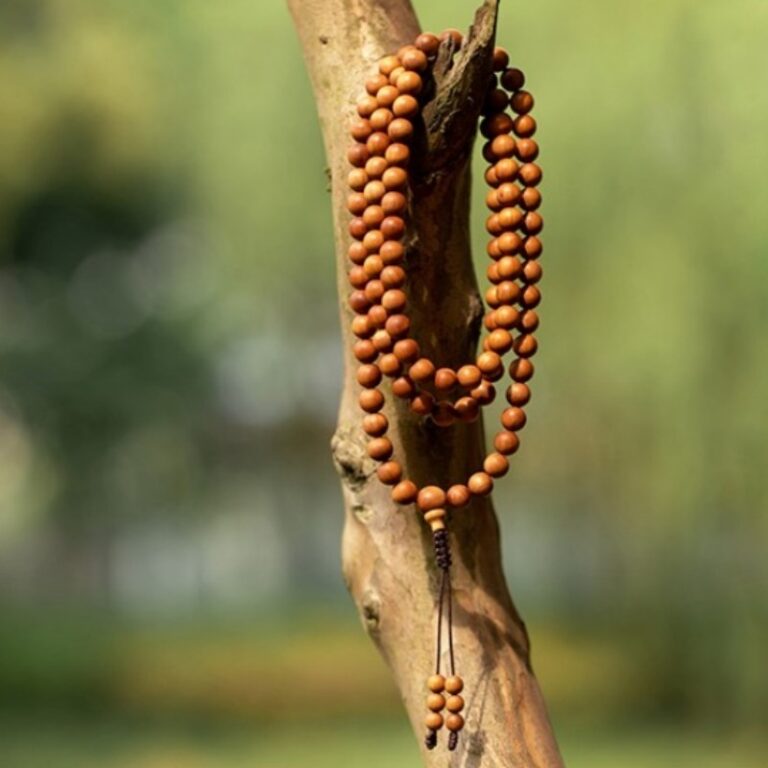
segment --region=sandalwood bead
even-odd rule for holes
[[[398,312],[403,309],[406,303],[406,294],[401,289],[392,289],[384,292],[381,298],[381,303],[384,308],[391,312]]]
[[[513,337],[507,330],[499,328],[490,333],[488,337],[489,348],[493,351],[501,355],[507,352],[513,346]]]
[[[427,698],[427,708],[434,712],[439,712],[446,707],[446,700],[444,696],[439,693],[431,693]]]
[[[385,322],[385,329],[393,339],[400,339],[405,336],[406,336],[410,328],[410,321],[407,315],[400,313],[402,314],[395,314],[387,318]]]
[[[374,334],[372,338],[372,343],[378,352],[387,352],[391,349],[393,342],[390,334],[385,330],[379,329]]]
[[[479,414],[479,405],[476,399],[470,396],[464,396],[458,399],[457,399],[454,407],[456,413],[462,421],[470,422],[475,420]]]
[[[538,345],[535,337],[531,334],[524,334],[517,338],[514,343],[514,350],[517,355],[522,358],[527,358],[532,356],[536,353]]]
[[[365,142],[372,133],[373,129],[369,120],[364,118],[360,118],[353,121],[350,128],[350,133],[354,139],[360,142]]]
[[[379,254],[385,264],[391,264],[399,262],[404,257],[404,247],[400,242],[393,240],[387,240],[380,245]]]
[[[463,689],[463,681],[461,677],[454,675],[449,677],[445,681],[445,690],[450,694],[455,695],[461,693]]]
[[[388,83],[388,77],[380,73],[379,73],[366,80],[365,87],[368,94],[375,96],[382,87]]]
[[[387,133],[381,132],[376,132],[371,134],[366,143],[366,147],[372,155],[383,155],[391,142],[391,141]]]
[[[358,316],[354,317],[351,324],[352,331],[355,336],[359,338],[368,338],[374,331],[373,327],[371,326],[367,317],[359,314]]]
[[[457,377],[459,382],[463,387],[468,388],[476,387],[480,382],[482,378],[482,374],[479,368],[474,365],[464,365],[457,372]]]
[[[516,151],[518,158],[524,162],[530,162],[536,159],[539,153],[539,148],[537,142],[529,138],[522,138],[517,142]]]
[[[382,180],[383,184],[387,191],[403,189],[407,185],[408,179],[407,173],[404,169],[397,167],[390,167],[383,173]]]
[[[463,39],[463,34],[458,30],[454,28],[450,28],[441,33],[440,38],[441,41],[446,41],[450,40],[456,48],[462,47]]]
[[[514,153],[516,144],[515,139],[505,131],[500,135],[497,133],[491,143],[491,153],[495,159],[499,160],[506,159],[510,159]],[[509,121],[509,131],[513,127],[512,120],[505,115]],[[498,172],[498,168],[496,168],[497,178],[502,179]]]
[[[497,211],[503,207],[498,199],[498,194],[496,189],[491,189],[486,195],[485,199],[486,205],[490,210]]]
[[[371,304],[379,303],[379,301],[382,297],[385,291],[383,284],[379,279],[370,279],[367,283],[364,289],[364,293]]]
[[[398,288],[405,284],[406,278],[406,273],[400,266],[388,265],[383,268],[379,277],[386,288]]]
[[[505,429],[512,431],[519,431],[525,426],[527,419],[526,415],[523,409],[515,406],[511,406],[503,411],[501,417],[501,422]]]
[[[361,191],[364,187],[368,180],[368,175],[364,169],[356,168],[348,173],[348,184],[354,191]]]
[[[389,191],[382,197],[381,206],[385,214],[388,215],[400,214],[407,208],[407,199],[401,192]]]
[[[387,76],[397,67],[400,66],[400,61],[398,57],[394,55],[388,55],[379,60],[379,70],[382,75]]]
[[[498,178],[500,182],[514,181],[517,177],[519,172],[519,164],[511,157],[506,157],[499,160],[494,167]]]
[[[526,256],[531,259],[535,259],[542,253],[543,247],[539,237],[532,236],[527,238],[524,243],[523,249]]]
[[[495,284],[499,282],[501,279],[499,272],[498,266],[496,263],[492,263],[487,269],[486,273],[489,281]]]
[[[526,283],[530,284],[534,284],[540,281],[543,273],[541,265],[535,261],[527,261],[523,269],[523,277]]]
[[[368,204],[378,202],[388,190],[387,189],[381,180],[371,180],[365,187],[362,193],[367,203]]]
[[[348,299],[350,307],[358,314],[362,314],[368,311],[370,303],[362,290],[358,290],[351,292]]]
[[[394,118],[392,111],[384,107],[380,107],[371,114],[369,119],[371,127],[374,131],[385,131]]]
[[[417,359],[420,353],[420,349],[418,344],[415,340],[409,339],[403,339],[395,343],[393,352],[401,362],[411,362]]]
[[[404,52],[402,56],[402,65],[406,70],[417,71],[422,71],[428,67],[427,55],[416,47],[413,47]]]
[[[405,71],[396,79],[396,86],[401,94],[416,94],[420,92],[423,86],[422,78],[414,71]]]
[[[347,202],[347,207],[350,212],[355,215],[359,215],[365,210],[368,205],[368,201],[363,192],[355,192],[348,195]]]
[[[366,285],[369,279],[363,268],[360,266],[353,266],[348,273],[348,278],[351,285],[358,289],[363,289]]]
[[[468,488],[473,495],[480,496],[488,495],[492,491],[493,485],[493,479],[484,471],[477,472],[470,476],[468,483]]]
[[[539,322],[538,314],[532,310],[526,310],[520,318],[518,325],[521,330],[529,333],[534,331],[538,328]]]
[[[387,418],[383,413],[367,414],[362,421],[363,430],[371,437],[379,437],[384,435],[388,429],[389,423]]]
[[[507,400],[511,405],[520,407],[526,405],[530,399],[530,390],[528,386],[521,382],[514,382],[507,388],[506,395]]]
[[[428,729],[434,731],[438,730],[442,727],[444,722],[443,717],[440,713],[436,712],[429,712],[425,718],[425,724]]]
[[[402,467],[397,461],[388,461],[377,468],[377,476],[380,481],[386,485],[393,485],[399,483],[402,477]]]
[[[521,293],[521,289],[519,285],[512,281],[504,281],[498,285],[497,290],[498,301],[499,300],[501,304],[508,305],[515,303],[520,297]]]
[[[375,205],[368,205],[362,215],[362,218],[368,229],[376,229],[383,221],[385,217],[383,209],[380,205],[373,204]]]
[[[470,395],[477,401],[479,405],[483,406],[491,403],[495,398],[496,391],[494,386],[486,380],[483,380],[478,386],[470,391]]]
[[[505,280],[512,280],[520,276],[521,272],[524,272],[523,264],[519,258],[515,256],[505,256],[497,262],[498,275]]]
[[[371,278],[377,277],[381,272],[384,266],[384,262],[379,255],[369,255],[362,264],[365,273]]]
[[[531,111],[534,105],[534,100],[532,95],[528,92],[523,90],[519,90],[510,98],[510,105],[513,111],[520,115],[524,115]]]
[[[471,496],[469,490],[466,485],[460,484],[456,484],[449,488],[446,493],[446,498],[447,502],[450,506],[459,508],[465,506],[469,501]]]
[[[523,191],[521,197],[521,206],[527,210],[531,211],[539,208],[541,204],[541,194],[535,187],[526,187]]]
[[[375,111],[378,106],[378,103],[374,95],[368,94],[361,98],[357,105],[357,112],[360,117],[367,118]]]
[[[351,236],[359,240],[363,238],[369,229],[361,217],[355,217],[350,221],[348,229]]]
[[[484,109],[488,112],[502,112],[508,107],[508,95],[502,88],[494,88],[488,91],[484,104]]]
[[[397,67],[392,71],[388,77],[389,83],[397,87],[397,81],[400,76],[406,71],[402,65]]]
[[[446,499],[445,493],[440,487],[432,485],[433,486],[426,486],[419,491],[417,499],[417,504],[422,511],[428,511],[437,508],[441,508],[445,505]]]
[[[495,320],[496,324],[499,328],[508,329],[515,327],[519,321],[520,315],[519,311],[513,307],[504,305],[498,308],[494,313]]]
[[[515,140],[511,137],[506,135],[514,128],[514,122],[512,118],[504,112],[500,112],[492,115],[485,119],[481,125],[481,132],[486,136],[493,139],[495,137],[499,139],[507,138],[510,142],[502,142],[501,146],[511,146],[514,151]],[[499,154],[495,138],[490,149],[498,156],[506,156],[506,154]]]
[[[396,503],[404,505],[413,503],[415,500],[418,493],[418,488],[411,480],[405,480],[400,482],[392,489],[391,496]]]
[[[407,145],[397,142],[396,142],[389,145],[385,152],[384,158],[389,165],[396,166],[402,166],[407,165],[410,159],[410,151]]]
[[[505,182],[500,185],[497,191],[497,198],[499,202],[507,210],[518,203],[521,195],[521,190],[517,185],[511,182]],[[500,220],[503,226],[517,226],[517,224],[507,224],[507,218],[512,216],[509,211],[504,217],[500,215]]]
[[[493,259],[497,259],[501,258],[502,254],[498,246],[498,242],[496,238],[488,243],[487,248],[487,252],[489,256]],[[498,206],[499,210],[502,207]]]
[[[444,675],[436,674],[429,677],[427,681],[427,686],[430,691],[434,693],[440,693],[445,690],[446,681]]]
[[[523,138],[528,138],[534,135],[537,127],[535,119],[527,114],[525,115],[521,115],[514,120],[514,131],[517,136]]]
[[[362,243],[356,242],[351,244],[348,250],[348,256],[352,262],[359,265],[362,264],[368,255],[368,253]]]
[[[388,239],[396,240],[402,237],[405,231],[405,223],[403,218],[398,216],[387,216],[380,222],[380,228],[383,235]],[[387,184],[386,173],[384,180],[385,187]]]
[[[509,467],[509,463],[505,456],[500,453],[490,453],[485,459],[483,463],[483,468],[485,472],[493,478],[500,477],[507,473]]]
[[[380,390],[376,389],[369,389],[361,392],[359,396],[359,403],[362,409],[368,413],[376,413],[384,406],[384,397]]]
[[[525,76],[521,70],[514,68],[510,68],[505,70],[501,77],[501,83],[504,88],[509,91],[518,91],[525,85]]]
[[[411,400],[410,407],[413,412],[419,415],[424,416],[430,415],[432,411],[434,403],[434,398],[428,392],[423,392],[418,394]]]
[[[528,359],[522,358],[521,359],[517,359],[510,364],[509,373],[513,380],[520,382],[526,382],[533,376],[534,370],[533,364]]]
[[[369,180],[380,179],[385,170],[390,166],[384,157],[377,155],[369,158],[365,165],[365,171],[369,177]]]
[[[450,695],[445,704],[445,708],[452,713],[457,713],[461,712],[464,708],[465,703],[463,699],[460,695]]]
[[[520,301],[521,305],[527,309],[536,307],[540,303],[541,295],[537,287],[533,285],[529,285],[524,290]]]
[[[365,363],[369,363],[377,357],[378,352],[373,344],[370,340],[360,340],[355,343],[353,347],[353,353],[357,360]]]
[[[501,367],[502,363],[500,356],[496,353],[491,351],[480,353],[477,358],[477,366],[483,374],[493,373]]]
[[[497,236],[501,234],[504,229],[500,222],[498,213],[494,213],[489,216],[486,220],[486,229],[491,235]]]
[[[457,732],[461,730],[464,726],[464,719],[460,714],[456,713],[452,713],[446,718],[445,723],[446,727],[452,732]],[[429,714],[435,714],[434,712]]]
[[[397,357],[393,354],[389,353],[390,354],[384,354],[379,361],[379,367],[383,375],[390,377],[399,376],[402,372],[402,366]]]
[[[412,136],[414,129],[411,121],[402,117],[396,117],[390,124],[388,128],[388,135],[393,141],[400,142],[407,140]]]
[[[533,212],[528,212],[525,216],[523,224],[523,228],[527,234],[534,235],[538,234],[543,229],[543,220],[539,213]]]
[[[411,117],[419,111],[419,104],[417,99],[413,96],[409,94],[398,95],[392,105],[392,110],[395,116],[402,118],[407,117]]]
[[[369,230],[364,236],[362,241],[369,253],[375,253],[380,249],[384,242],[384,234],[379,230]],[[370,184],[365,188],[367,189]]]
[[[375,388],[381,382],[381,373],[378,366],[370,364],[364,364],[359,366],[357,372],[357,380],[360,385],[367,389]]]
[[[498,433],[494,439],[494,447],[497,452],[504,455],[509,455],[513,454],[518,450],[520,442],[518,435],[513,432],[504,431]]]
[[[369,158],[370,154],[366,146],[358,144],[350,147],[347,153],[347,158],[350,164],[357,167],[363,167]]]
[[[436,55],[439,49],[440,41],[436,35],[429,33],[422,33],[415,39],[415,46],[429,57]]]
[[[433,377],[435,370],[434,364],[427,358],[422,358],[414,363],[409,370],[410,377],[415,381],[427,381]]]
[[[455,372],[449,368],[441,368],[435,371],[434,379],[435,387],[439,390],[448,390],[455,386],[457,380]]]
[[[493,50],[492,62],[493,70],[497,72],[501,72],[505,70],[509,63],[509,55],[503,48],[497,47]]]
[[[392,391],[395,396],[405,399],[410,397],[414,394],[415,390],[414,384],[410,378],[403,376],[392,382]]]

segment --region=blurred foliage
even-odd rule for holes
[[[104,765],[107,752],[118,766],[241,765],[258,753],[269,768],[307,763],[299,731],[336,765],[358,765],[381,730],[381,765],[410,760],[412,744],[384,669],[353,622],[338,573],[339,493],[327,452],[341,377],[330,217],[321,141],[299,47],[282,4],[188,0],[4,0],[0,7],[0,603],[0,708],[21,713],[0,739],[2,765]],[[572,765],[758,765],[751,734],[763,726],[768,694],[763,655],[768,639],[767,521],[768,221],[764,214],[768,6],[760,0],[658,0],[634,5],[588,0],[575,9],[561,0],[503,4],[499,34],[536,94],[545,172],[545,310],[531,423],[510,479],[497,490],[509,583],[532,629],[534,660]],[[466,2],[416,2],[426,29],[466,25],[471,18]],[[235,728],[203,745],[190,731],[145,733],[133,718]],[[90,751],[80,746],[83,725],[57,720],[65,709],[92,722],[107,710]],[[478,188],[472,214],[478,267],[482,269],[484,215]],[[325,723],[316,722],[332,688],[336,704]],[[236,730],[245,722],[258,722],[257,737]],[[695,734],[705,725],[720,744]],[[46,739],[32,739],[45,718]]]

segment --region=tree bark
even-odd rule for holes
[[[348,244],[346,198],[348,128],[355,104],[380,57],[415,39],[421,29],[409,0],[288,0],[313,84],[331,176],[339,295],[345,351],[345,385],[332,450],[341,477],[346,513],[342,552],[344,576],[366,629],[392,671],[421,746],[425,766],[556,768],[563,765],[537,682],[531,669],[528,636],[507,589],[502,569],[497,520],[490,499],[476,499],[468,507],[452,515],[449,526],[454,557],[452,576],[454,585],[457,671],[465,679],[466,725],[450,760],[445,745],[448,736],[443,730],[437,750],[430,752],[423,747],[426,681],[434,665],[435,612],[439,582],[431,545],[431,534],[414,507],[398,509],[376,477],[374,463],[367,458],[351,344],[347,253]],[[478,12],[467,43],[453,60],[444,45],[435,65],[436,90],[423,112],[423,129],[414,149],[411,171],[411,206],[407,252],[409,305],[415,334],[424,350],[441,364],[457,367],[473,358],[483,312],[471,261],[469,231],[470,156],[483,95],[490,75],[498,0],[487,0]],[[485,445],[481,423],[443,429],[416,417],[389,396],[387,410],[396,454],[416,484],[461,482],[480,467]]]

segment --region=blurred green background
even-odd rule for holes
[[[362,632],[339,575],[340,494],[327,449],[334,424],[341,374],[329,201],[319,132],[297,39],[282,3],[251,0],[3,0],[0,4],[0,765],[10,768],[191,768],[419,765],[416,746],[384,668]],[[765,766],[768,762],[768,590],[767,541],[768,393],[768,88],[768,5],[762,0],[650,0],[640,3],[505,0],[498,35],[536,94],[545,172],[546,281],[539,370],[524,449],[497,493],[508,579],[532,635],[535,662],[568,766]],[[469,25],[472,2],[419,0],[417,9],[425,29]],[[478,189],[474,218],[476,252],[483,255],[483,216]]]

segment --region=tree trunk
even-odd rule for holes
[[[346,512],[342,549],[344,575],[367,630],[392,671],[420,743],[426,766],[555,768],[563,765],[529,659],[529,638],[507,590],[502,568],[497,521],[489,499],[476,499],[466,508],[453,514],[449,525],[453,550],[457,671],[465,680],[466,722],[457,750],[449,761],[444,730],[438,748],[430,753],[423,747],[426,679],[432,670],[438,579],[429,530],[414,507],[398,509],[376,477],[373,462],[367,457],[359,407],[347,299],[347,149],[350,143],[348,128],[356,103],[379,58],[414,40],[420,29],[409,0],[287,0],[301,40],[314,90],[331,174],[339,293],[346,355],[345,384],[332,453],[341,476]],[[436,97],[424,108],[424,135],[417,141],[410,171],[412,200],[407,249],[409,303],[415,334],[425,352],[441,364],[457,367],[473,358],[483,312],[471,261],[468,219],[469,212],[470,156],[483,94],[490,75],[498,0],[487,0],[477,14],[470,38],[453,61],[442,51],[435,65]],[[393,443],[408,476],[419,484],[459,482],[480,467],[484,441],[481,422],[444,429],[411,415],[407,407],[389,400],[387,411]]]

